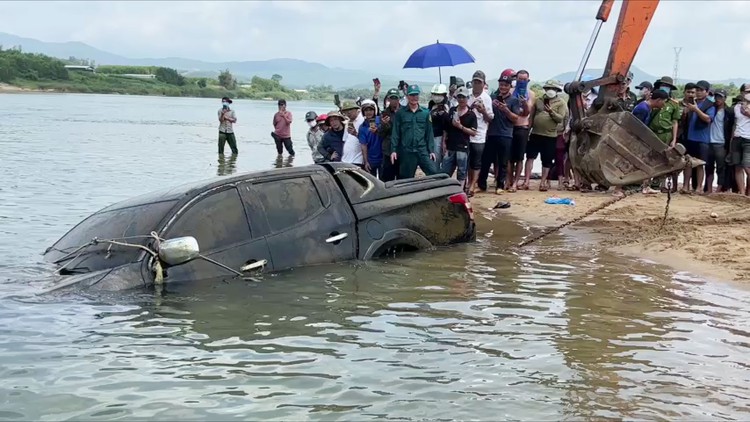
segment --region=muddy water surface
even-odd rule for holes
[[[161,298],[148,291],[94,297],[77,294],[34,296],[49,270],[38,254],[79,220],[107,204],[161,187],[233,172],[310,163],[300,123],[292,127],[298,158],[275,163],[275,151],[268,136],[274,104],[238,101],[240,156],[221,163],[215,153],[214,100],[41,94],[0,96],[0,349],[0,419],[294,419],[525,419],[637,418],[648,419],[748,419],[749,413],[750,294],[734,286],[712,283],[609,254],[564,237],[554,237],[519,253],[506,248],[529,231],[498,213],[490,221],[481,217],[477,243],[415,254],[387,262],[334,265],[270,275],[255,282],[212,280],[169,288]],[[309,109],[326,112],[327,104],[289,104],[298,118]]]

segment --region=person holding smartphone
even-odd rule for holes
[[[461,184],[463,189],[467,190],[466,182],[468,171],[468,154],[470,137],[476,134],[477,126],[477,117],[470,109],[468,105],[469,90],[462,86],[456,90],[456,99],[458,103],[455,107],[451,107],[448,113],[448,121],[450,124],[445,126],[445,141],[443,147],[445,154],[441,166],[441,171],[451,177],[456,170],[456,178]]]
[[[235,113],[233,109],[231,109],[232,100],[227,97],[222,97],[222,106],[218,112],[219,127],[218,146],[218,153],[223,155],[225,144],[228,143],[231,149],[233,155],[238,155],[238,150],[235,135],[233,129],[233,124],[237,121]]]
[[[686,150],[689,155],[705,162],[709,162],[710,136],[710,127],[716,115],[716,108],[714,103],[707,98],[711,84],[702,79],[695,84],[695,95],[687,98],[684,106],[686,111]],[[705,175],[705,169],[703,165],[695,167],[695,176],[690,168],[683,171],[683,186],[679,193],[686,194],[702,192]],[[696,177],[695,183],[691,185],[691,178]]]
[[[534,160],[541,155],[542,167],[542,172],[539,190],[546,191],[550,189],[549,176],[550,170],[554,164],[558,130],[558,126],[564,122],[568,109],[566,101],[559,95],[562,91],[562,87],[558,81],[551,80],[542,85],[545,92],[542,98],[538,99],[534,107],[535,111],[530,138],[527,147],[527,158],[524,177],[524,187],[529,185]]]

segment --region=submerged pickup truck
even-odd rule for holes
[[[159,284],[228,276],[250,276],[304,266],[358,259],[365,260],[377,258],[398,250],[416,250],[476,240],[476,232],[472,207],[457,181],[443,174],[417,179],[407,179],[384,183],[356,166],[340,163],[328,163],[250,173],[187,185],[141,196],[109,206],[86,218],[45,251],[44,260],[55,264],[61,277],[53,285],[62,287],[73,285],[96,290],[121,290]]]

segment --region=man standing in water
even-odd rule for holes
[[[274,115],[273,120],[274,131],[271,134],[275,142],[278,155],[281,156],[283,152],[282,145],[287,151],[290,157],[294,157],[295,154],[291,138],[291,133],[290,129],[292,121],[292,113],[286,109],[286,102],[283,98],[278,101],[278,112]]]
[[[420,88],[416,85],[409,85],[407,91],[408,105],[400,108],[393,119],[392,136],[391,142],[392,148],[391,160],[393,164],[399,159],[399,179],[414,178],[418,165],[427,176],[437,173],[435,162],[435,155],[432,151],[433,140],[434,142],[430,113],[428,109],[419,105]]]
[[[235,135],[233,131],[233,123],[236,123],[236,116],[234,111],[230,107],[232,100],[227,97],[222,97],[222,107],[218,112],[219,126],[218,149],[218,153],[222,155],[224,154],[224,149],[225,143],[228,143],[234,155],[238,154]]]

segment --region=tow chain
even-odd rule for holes
[[[523,241],[516,246],[519,248],[524,247],[564,228],[570,225],[578,222],[592,215],[597,212],[610,206],[628,197],[634,193],[639,191],[641,187],[625,191],[624,190],[624,195],[610,200],[590,209],[580,216],[566,222],[560,225],[544,231],[538,235]]]
[[[668,216],[670,204],[672,197],[672,187],[673,189],[672,180],[672,173],[667,176],[667,184],[666,182],[667,189],[667,200],[664,215],[661,223],[657,233],[660,233],[663,229],[666,223]],[[691,163],[689,156],[687,156],[685,160],[686,162],[685,166],[683,170],[689,170]]]
[[[521,242],[516,246],[519,248],[524,247],[560,230],[568,226],[576,223],[588,217],[601,210],[606,208],[639,191],[641,187],[624,191],[624,195],[610,200],[590,209],[580,216],[566,222],[560,225],[544,231],[537,235]],[[672,196],[672,174],[667,175],[667,200],[663,219],[659,228],[659,233],[665,225],[668,216],[669,208]],[[689,169],[691,164],[689,156],[686,156],[686,160],[684,170]]]

